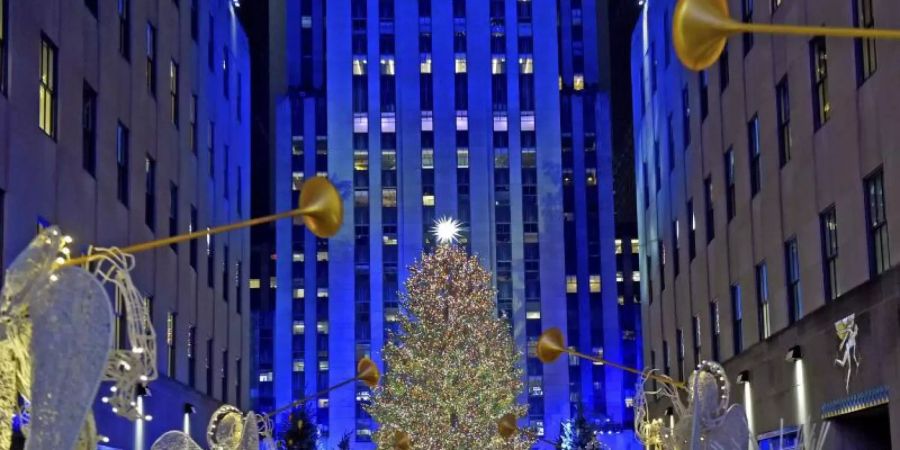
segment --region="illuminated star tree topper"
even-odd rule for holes
[[[446,216],[436,219],[431,230],[437,240],[441,244],[450,244],[458,242],[461,235],[462,223],[456,219]]]

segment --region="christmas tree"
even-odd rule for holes
[[[508,413],[522,418],[527,409],[515,402],[522,390],[520,356],[514,346],[508,324],[496,317],[491,275],[472,257],[453,243],[457,234],[456,221],[441,221],[437,226],[439,244],[433,253],[423,255],[422,260],[412,267],[401,298],[404,313],[400,318],[400,333],[390,339],[383,352],[387,372],[382,387],[375,389],[369,413],[381,425],[373,436],[379,448],[393,448],[399,432],[407,433],[414,448],[435,450],[490,449],[528,449],[533,441],[521,434],[504,441],[497,432],[497,420]]]
[[[289,418],[289,427],[284,433],[282,437],[285,449],[290,450],[313,450],[317,448],[318,431],[315,424],[311,420],[306,407],[301,405],[292,411]]]
[[[576,417],[560,424],[560,438],[557,447],[560,450],[599,450],[603,448],[597,438],[597,430],[585,417],[581,408],[579,408]]]

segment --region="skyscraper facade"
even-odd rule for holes
[[[249,50],[243,28],[237,20],[230,0],[134,1],[1,0],[0,5],[0,229],[0,252],[5,267],[30,243],[38,228],[54,224],[74,239],[73,254],[86,253],[90,246],[121,247],[245,219],[249,216],[250,121]],[[136,254],[131,274],[137,288],[146,296],[156,336],[159,378],[148,385],[150,396],[141,399],[143,411],[154,420],[127,422],[99,400],[111,387],[105,383],[94,407],[98,431],[109,439],[105,446],[115,449],[144,449],[165,431],[187,428],[196,440],[201,442],[211,413],[223,403],[249,407],[249,285],[250,233],[237,231],[205,240],[195,240]],[[114,302],[116,348],[131,350],[126,334],[128,325],[123,303]],[[79,349],[75,348],[59,358],[78,358]]]
[[[639,365],[634,323],[622,327],[623,305],[618,296],[613,218],[606,3],[589,0],[396,1],[392,0],[295,1],[273,2],[258,21],[268,24],[269,67],[274,68],[267,105],[269,138],[260,137],[269,150],[273,210],[293,207],[304,178],[319,174],[331,177],[345,201],[344,228],[331,240],[316,239],[299,226],[279,225],[258,248],[259,289],[253,293],[259,338],[255,399],[260,412],[353,377],[357,358],[369,355],[381,364],[381,348],[398,325],[399,296],[408,266],[436,243],[429,232],[435,218],[451,216],[466,224],[461,243],[495,274],[498,314],[508,319],[517,345],[522,349],[526,389],[520,400],[529,404],[529,416],[522,422],[551,438],[557,436],[560,423],[583,405],[587,415],[612,430],[630,422],[626,401],[634,379],[601,365],[561,361],[544,366],[533,355],[540,332],[553,326],[563,329],[571,346],[632,366]],[[361,385],[332,392],[314,403],[313,416],[332,446],[346,433],[363,449],[376,425],[363,409],[370,393]]]
[[[884,368],[897,366],[897,241],[888,238],[897,231],[898,192],[892,181],[899,165],[889,142],[897,142],[894,114],[897,46],[885,41],[743,34],[730,38],[718,62],[703,72],[685,70],[671,46],[673,0],[647,2],[631,38],[638,211],[646,361],[682,381],[703,360],[722,361],[732,378],[732,400],[745,404],[752,434],[762,448],[773,448],[783,435],[785,442],[796,438],[798,427],[825,420],[833,423],[827,448],[887,448],[900,442],[898,401],[888,402],[888,392],[896,392],[896,377]],[[900,8],[895,4],[869,1],[740,1],[728,1],[733,16],[748,22],[895,28],[900,22]],[[669,405],[651,401],[658,418]],[[862,365],[847,360],[859,356]]]

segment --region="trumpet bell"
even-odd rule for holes
[[[561,330],[556,326],[545,331],[539,338],[536,349],[536,355],[540,361],[546,364],[555,361],[564,351],[563,336]]]
[[[508,439],[514,435],[518,429],[516,421],[516,418],[513,414],[509,413],[501,417],[497,424],[498,433],[504,440]]]
[[[335,235],[342,225],[343,217],[343,205],[339,194],[333,184],[324,177],[313,177],[303,182],[299,200],[299,209],[302,217],[302,221],[309,230],[315,235],[322,238],[327,238]],[[295,218],[295,223],[299,222],[301,218]]]
[[[368,357],[365,357],[359,360],[357,368],[357,379],[366,384],[369,388],[373,388],[377,386],[380,378],[380,373],[376,364]]]
[[[740,31],[740,24],[730,18],[728,9],[727,0],[679,0],[675,9],[672,22],[673,43],[678,57],[685,66],[696,71],[703,70],[711,66],[717,61],[724,50],[729,36]]]

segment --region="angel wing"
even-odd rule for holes
[[[109,357],[113,342],[112,313],[108,296],[96,278],[79,267],[64,267],[53,272],[52,278],[35,290],[34,297],[28,302],[33,332],[31,342],[32,372],[31,422],[25,450],[70,449],[75,447],[80,432],[99,388],[105,363]],[[78,357],[62,358],[58,356],[73,352],[78,351]]]
[[[169,431],[160,436],[152,445],[150,450],[203,450],[189,435],[179,431]]]

